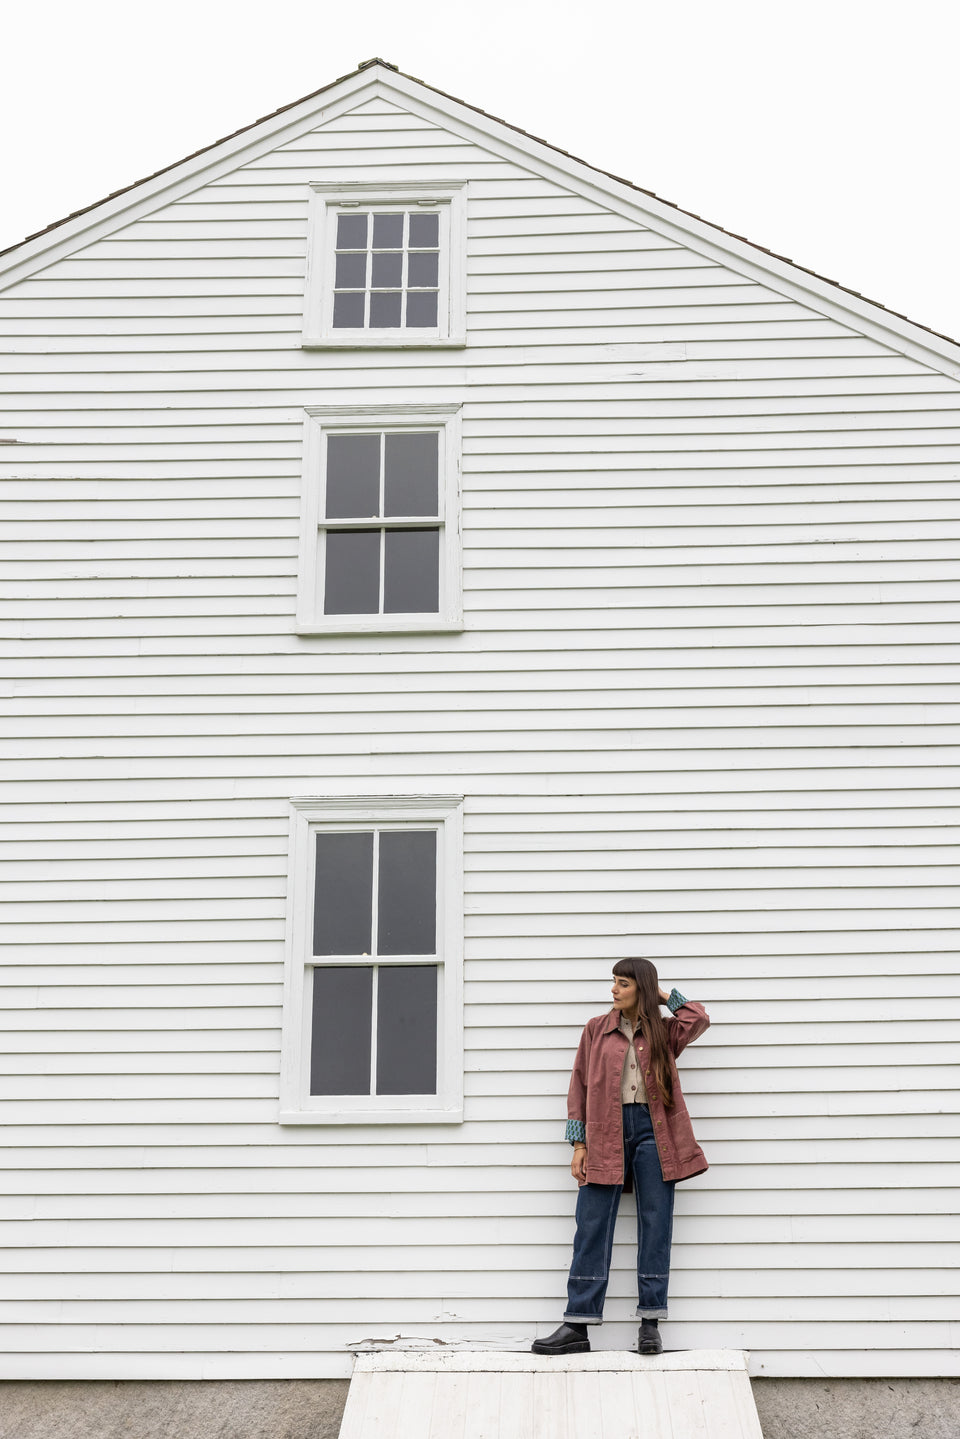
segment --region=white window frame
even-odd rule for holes
[[[306,407],[305,415],[296,624],[296,632],[303,635],[454,633],[463,630],[460,456],[461,452],[460,404],[407,404],[409,405]],[[327,435],[432,429],[439,431],[439,605],[437,613],[329,615],[323,613],[326,450]],[[370,524],[375,528],[390,528],[389,518]],[[420,521],[420,528],[431,522]]]
[[[372,184],[365,182],[310,182],[304,324],[302,344],[306,348],[463,348],[466,343],[466,181],[398,182]],[[336,221],[339,214],[354,209],[402,210],[417,207],[437,212],[440,217],[440,259],[438,324],[435,328],[333,329],[333,305]]]
[[[368,797],[364,798],[292,798],[287,905],[285,978],[283,1008],[279,1123],[293,1125],[329,1125],[399,1123],[460,1123],[463,1119],[463,796]],[[344,964],[343,958],[326,960],[312,955],[315,835],[318,830],[359,831],[371,826],[438,828],[438,891],[437,938],[438,999],[437,1095],[310,1095],[311,1016],[309,970],[325,963]],[[367,965],[372,961],[361,957],[345,962]]]

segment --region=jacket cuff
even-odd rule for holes
[[[585,1143],[586,1135],[584,1120],[574,1119],[568,1119],[566,1126],[566,1131],[565,1138],[570,1144]]]
[[[674,987],[672,989],[667,1001],[667,1007],[673,1015],[682,1006],[687,1003],[686,998]]]

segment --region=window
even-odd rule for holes
[[[417,329],[435,331],[438,325],[440,238],[438,211],[384,210],[338,212],[336,219],[332,330]]]
[[[297,626],[300,633],[411,632],[456,631],[463,627],[459,511],[459,406],[405,406],[401,407],[308,410],[305,433]]]
[[[462,1117],[462,798],[436,797],[422,800],[340,800],[298,799],[293,801],[280,1119],[283,1123],[458,1122]]]
[[[312,184],[304,336],[304,346],[332,347],[461,346],[465,343],[465,183],[444,181],[434,186],[397,182],[378,187],[317,182]]]

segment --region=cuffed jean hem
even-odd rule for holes
[[[665,1319],[669,1317],[667,1308],[653,1309],[644,1309],[638,1307],[634,1315],[642,1319]]]
[[[601,1325],[603,1321],[602,1318],[584,1316],[567,1312],[562,1316],[564,1323],[569,1323],[585,1325]]]

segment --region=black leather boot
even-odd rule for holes
[[[556,1331],[546,1338],[535,1340],[530,1348],[533,1353],[544,1355],[558,1355],[590,1352],[590,1343],[588,1338],[564,1322]]]
[[[663,1347],[657,1320],[643,1319],[640,1324],[638,1338],[638,1352],[643,1355],[656,1355],[662,1353]]]

